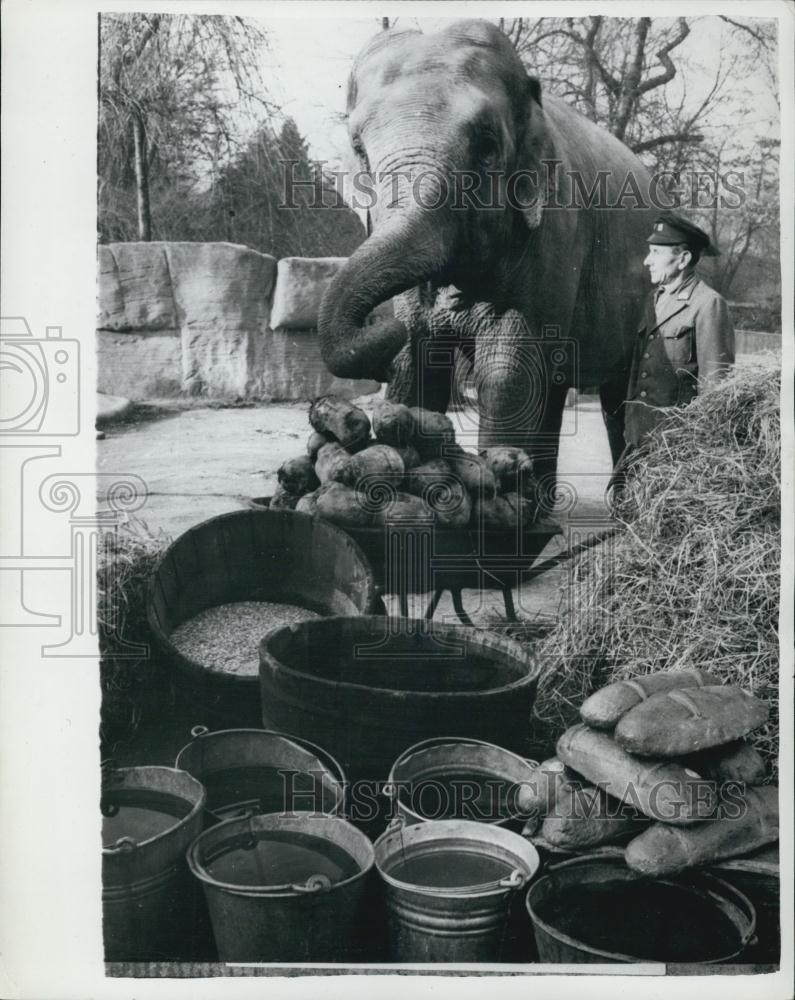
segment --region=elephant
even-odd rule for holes
[[[329,283],[319,310],[318,331],[322,359],[335,376],[389,381],[388,398],[445,411],[449,405],[455,365],[450,346],[471,360],[478,393],[478,446],[517,444],[534,457],[538,475],[554,478],[567,389],[597,386],[614,464],[623,450],[623,407],[633,347],[648,285],[642,262],[654,219],[648,171],[623,143],[560,99],[542,92],[539,81],[528,73],[506,36],[490,22],[464,19],[432,35],[413,30],[385,30],[369,42],[354,60],[348,87],[346,123],[361,176],[370,180],[368,237]],[[376,306],[397,295],[395,317],[368,323],[367,316]]]

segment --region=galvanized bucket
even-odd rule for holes
[[[262,729],[236,729],[211,732],[204,726],[196,726],[190,731],[193,738],[178,754],[175,766],[186,771],[204,784],[207,793],[206,812],[211,822],[263,813],[286,813],[305,812],[344,815],[346,779],[340,765],[330,754],[308,741],[290,735]]]
[[[777,844],[746,856],[724,861],[713,866],[708,871],[736,889],[749,899],[756,912],[757,918],[756,940],[752,940],[742,957],[744,962],[769,965],[779,965],[781,956],[780,896],[779,853]]]
[[[521,784],[534,780],[534,763],[493,744],[471,739],[452,737],[438,737],[416,743],[402,754],[392,766],[383,793],[392,799],[397,815],[403,818],[407,825],[429,820],[458,819],[488,823],[520,829],[521,823],[516,797]]]
[[[337,962],[359,958],[368,938],[368,922],[372,920],[371,875],[374,859],[373,844],[358,830],[342,818],[307,815],[288,817],[270,814],[226,821],[208,829],[191,844],[187,857],[190,869],[203,886],[221,961],[291,962]]]
[[[398,818],[375,843],[376,867],[385,887],[390,955],[394,961],[421,963],[452,962],[464,963],[518,960],[514,952],[516,901],[522,901],[519,892],[538,870],[539,859],[534,847],[518,835],[497,826],[462,820],[431,821],[407,826]]]
[[[155,961],[214,957],[208,953],[208,926],[206,908],[185,864],[185,850],[202,829],[205,794],[203,786],[187,772],[165,767],[149,766],[114,770],[104,777],[101,802],[103,817],[102,894],[105,961]]]
[[[623,859],[600,856],[584,856],[556,865],[529,887],[525,904],[531,918],[540,963],[622,963],[659,962],[669,964],[696,965],[724,963],[740,955],[753,939],[756,922],[755,910],[747,898],[727,883],[697,870],[669,879],[647,879],[630,870]]]

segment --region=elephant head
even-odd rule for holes
[[[507,280],[508,247],[528,239],[528,230],[539,226],[544,195],[540,188],[541,162],[548,154],[546,126],[538,81],[528,75],[507,37],[488,22],[461,21],[432,36],[413,31],[383,31],[367,45],[354,62],[348,90],[348,127],[359,170],[372,181],[371,235],[335,277],[323,300],[319,320],[320,351],[329,369],[339,377],[386,379],[390,362],[407,341],[407,329],[398,319],[364,327],[366,316],[380,303],[422,282],[457,285],[479,300],[499,301],[500,289]]]

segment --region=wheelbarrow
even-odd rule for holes
[[[462,593],[464,589],[499,590],[502,594],[507,620],[518,622],[512,590],[556,565],[570,554],[553,557],[539,564],[537,560],[551,539],[563,531],[558,523],[546,518],[508,530],[483,530],[476,528],[444,528],[425,522],[392,520],[384,527],[360,528],[344,526],[343,530],[359,544],[370,563],[380,594],[393,594],[398,597],[401,616],[409,617],[408,600],[410,594],[432,594],[423,616],[426,620],[432,619],[443,594],[449,590],[456,615],[464,625],[474,624],[463,606]],[[270,497],[249,499],[250,506],[261,508],[270,506]]]

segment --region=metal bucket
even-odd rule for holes
[[[271,814],[225,821],[205,831],[192,844],[187,854],[188,865],[203,887],[221,961],[291,962],[336,962],[357,959],[368,938],[368,921],[372,921],[371,874],[374,859],[373,844],[358,830],[342,818],[307,815],[289,818]]]
[[[518,835],[493,825],[452,819],[407,826],[397,819],[375,843],[376,867],[385,886],[390,957],[401,962],[490,962],[514,959],[516,901],[521,899],[519,892],[538,870],[538,856],[533,846]]]
[[[519,785],[534,780],[534,763],[493,744],[471,739],[451,737],[438,737],[419,742],[405,751],[392,766],[383,793],[393,800],[397,813],[408,825],[429,820],[460,819],[481,822],[520,829],[521,823],[516,797]]]
[[[203,784],[207,793],[206,812],[211,822],[264,813],[288,813],[301,812],[344,815],[346,779],[341,767],[331,755],[308,741],[282,733],[258,729],[238,729],[210,732],[206,727],[196,726],[190,732],[194,738],[178,754],[175,766],[188,772]]]
[[[205,790],[197,780],[183,771],[157,766],[116,769],[103,778],[101,805],[103,817],[102,894],[105,961],[155,961],[214,957],[208,953],[208,926],[206,908],[185,863],[185,850],[202,829]]]
[[[724,861],[710,868],[709,872],[735,888],[748,898],[756,911],[757,919],[756,941],[752,940],[741,958],[744,962],[769,965],[779,965],[781,956],[780,898],[780,877],[778,844],[748,856]]]
[[[631,871],[622,859],[587,856],[560,863],[530,886],[525,905],[532,921],[539,960],[546,963],[624,963],[657,962],[669,964],[713,964],[727,962],[741,954],[754,936],[756,920],[754,908],[744,895],[721,880],[697,871],[669,879],[647,879]]]

